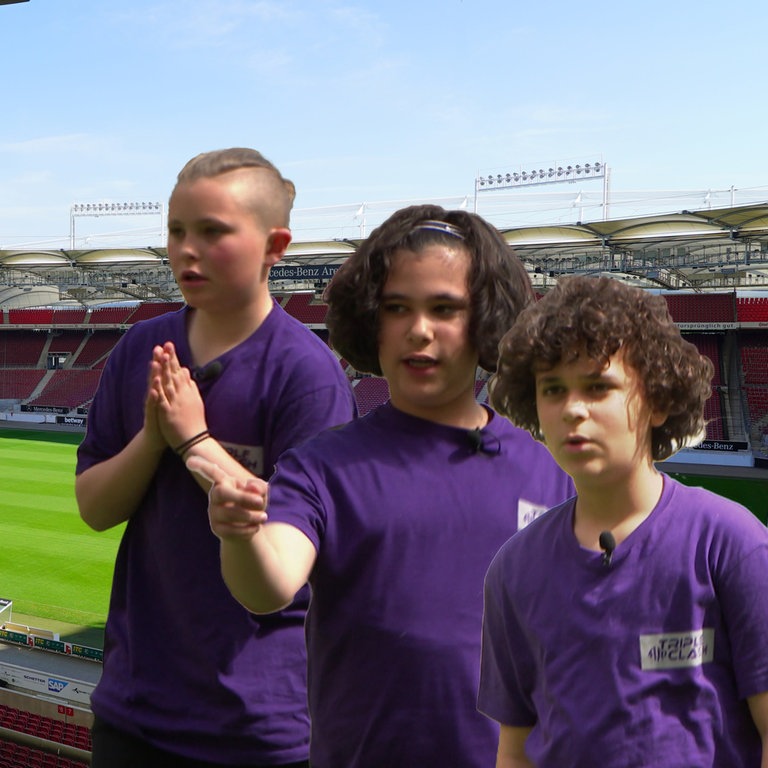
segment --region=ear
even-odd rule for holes
[[[650,416],[650,426],[653,428],[657,428],[663,425],[668,417],[667,412],[653,411]]]
[[[293,238],[290,230],[286,228],[273,228],[270,232],[267,239],[264,262],[266,267],[270,267],[279,262],[283,257],[288,246]]]

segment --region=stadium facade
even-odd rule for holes
[[[716,372],[708,408],[709,430],[701,447],[678,454],[673,461],[696,473],[698,464],[752,477],[768,463],[768,203],[753,202],[749,204],[564,224],[499,227],[523,262],[538,293],[544,293],[564,274],[606,275],[663,294],[681,331],[713,360]],[[109,351],[128,327],[143,318],[180,307],[183,300],[171,272],[164,246],[84,249],[0,249],[0,425],[22,421],[80,429],[86,424],[88,404]],[[363,239],[338,237],[320,240],[299,240],[291,244],[283,261],[272,270],[270,287],[278,302],[318,334],[325,338],[323,289],[343,262]],[[386,397],[386,384],[355,372],[343,362],[364,412]],[[487,397],[486,381],[478,377],[478,398]]]

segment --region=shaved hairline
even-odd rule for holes
[[[178,174],[175,188],[183,184],[191,183],[202,178],[212,179],[229,174],[250,173],[253,182],[246,192],[247,198],[240,201],[267,227],[289,227],[290,214],[296,195],[295,185],[289,180],[283,177],[279,170],[257,150],[243,147],[233,147],[199,154],[188,161]]]

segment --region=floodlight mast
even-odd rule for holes
[[[77,204],[72,205],[70,209],[70,249],[74,251],[76,239],[75,222],[76,218],[87,217],[117,216],[155,215],[160,217],[160,229],[161,237],[164,237],[164,205],[159,202],[131,202],[129,203],[99,203]]]
[[[474,210],[477,214],[478,193],[516,187],[538,186],[545,184],[573,183],[577,181],[598,178],[603,179],[603,191],[602,208],[604,221],[608,218],[610,169],[601,159],[597,161],[563,165],[559,163],[548,164],[547,168],[524,169],[522,166],[514,171],[497,172],[484,175],[478,174],[475,179]]]

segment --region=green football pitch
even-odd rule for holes
[[[13,619],[30,625],[60,628],[62,636],[99,647],[107,612],[113,565],[123,526],[101,533],[92,532],[80,519],[74,495],[74,473],[77,445],[82,438],[81,434],[9,429],[2,428],[0,432],[0,597],[13,600]],[[675,475],[686,484],[701,485],[744,504],[765,522],[768,494],[768,479],[750,480]]]
[[[115,556],[123,526],[99,534],[93,531],[80,520],[74,494],[74,474],[77,445],[82,438],[81,434],[1,429],[0,434],[0,505],[2,509],[0,545],[0,597],[12,600],[14,621],[48,627],[52,620],[85,629],[102,630],[105,622]]]

